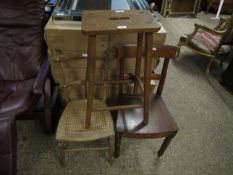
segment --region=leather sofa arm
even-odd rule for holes
[[[35,82],[33,86],[33,94],[37,95],[41,95],[43,92],[45,83],[47,78],[48,78],[49,72],[49,63],[47,57],[43,62],[37,75]]]
[[[16,145],[16,127],[15,116],[11,114],[5,114],[0,114],[0,174],[3,175],[16,175],[16,150],[17,152]]]

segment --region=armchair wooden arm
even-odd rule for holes
[[[227,23],[228,25],[229,19],[230,18],[220,17],[220,21],[219,22],[213,29],[219,31],[219,30],[222,31],[226,30],[228,26]]]

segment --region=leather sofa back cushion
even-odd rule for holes
[[[46,45],[43,38],[43,28],[39,26],[43,25],[42,17],[44,16],[44,5],[42,0],[9,0],[7,1],[0,1],[0,59],[0,80],[24,80],[34,78],[36,75],[42,62],[43,57],[45,54],[46,49]],[[10,5],[13,3],[19,4],[16,8],[14,4],[14,9],[10,9]],[[35,1],[39,3],[32,3],[32,1]]]

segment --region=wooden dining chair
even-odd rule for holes
[[[90,126],[87,126],[85,122],[87,118],[86,111],[87,103],[87,99],[74,99],[72,93],[72,89],[76,89],[78,91],[78,87],[82,86],[86,86],[85,80],[71,80],[65,75],[66,66],[69,62],[85,58],[82,58],[82,54],[77,53],[73,58],[63,54],[62,51],[56,50],[49,59],[51,64],[51,70],[55,81],[59,84],[60,92],[64,101],[65,101],[65,106],[58,124],[58,127],[56,133],[56,140],[58,143],[58,155],[60,164],[63,165],[65,164],[65,156],[67,152],[74,151],[78,152],[85,151],[108,151],[109,155],[109,160],[111,164],[114,151],[114,142],[115,138],[113,120],[110,111],[95,111],[91,113],[90,122]],[[97,99],[93,103],[94,108],[103,108],[107,106],[105,100]],[[82,143],[97,141],[98,140],[107,140],[107,144],[103,145],[98,145],[92,144],[88,146]]]
[[[151,94],[150,98],[149,117],[148,123],[146,124],[143,123],[143,108],[125,109],[118,111],[116,125],[115,155],[115,157],[119,157],[120,151],[121,141],[123,137],[142,139],[162,138],[165,137],[163,143],[158,152],[158,157],[162,156],[167,147],[171,141],[178,131],[177,125],[173,119],[171,114],[161,96],[168,68],[169,60],[174,58],[178,48],[173,46],[161,45],[163,46],[156,46],[153,50],[153,57],[158,58],[164,59],[162,68],[161,73],[157,74],[153,72],[151,75],[151,79],[160,81],[158,83],[157,90],[155,94]],[[120,79],[130,79],[135,77],[129,76],[124,72],[124,66],[123,61],[127,58],[132,56],[136,57],[136,47],[132,45],[122,45],[116,47],[117,53],[118,58],[121,59],[120,74]],[[135,95],[131,96],[124,94],[124,90],[120,89],[119,104],[121,105],[126,104],[143,103],[143,99]]]

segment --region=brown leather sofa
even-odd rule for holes
[[[16,174],[16,133],[15,120],[29,118],[29,116],[36,119],[36,116],[33,110],[40,98],[43,97],[44,103],[44,112],[43,119],[47,133],[52,131],[51,103],[50,92],[50,82],[48,77],[49,73],[49,65],[46,52],[47,48],[44,38],[44,2],[41,0],[8,0],[6,1],[0,1],[0,175],[11,175]]]

